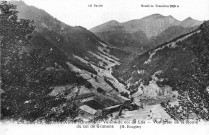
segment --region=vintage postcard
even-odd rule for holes
[[[56,134],[102,134],[141,135],[148,134],[209,135],[209,6],[209,0],[79,0],[0,0],[0,54],[1,58],[0,91],[0,126],[1,135]]]

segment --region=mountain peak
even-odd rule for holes
[[[165,17],[162,15],[157,13],[155,14],[154,14],[144,17],[145,18],[152,18]]]
[[[189,17],[184,20],[195,20],[193,18]]]
[[[167,16],[167,17],[175,19],[172,15],[171,15]]]
[[[149,15],[152,16],[164,16],[162,15],[157,13],[155,14]]]
[[[199,21],[194,19],[190,17],[187,18],[180,23],[180,26],[185,27],[192,27],[202,24],[202,21]]]
[[[95,32],[101,31],[99,32],[103,31],[107,31],[112,30],[116,27],[120,26],[120,23],[118,21],[114,20],[111,20],[107,22],[98,26],[91,28],[90,31]]]
[[[177,20],[171,15],[165,16],[161,14],[153,14],[144,18],[151,19],[170,19]]]
[[[106,24],[115,25],[119,24],[119,22],[115,20],[111,20],[105,23]]]

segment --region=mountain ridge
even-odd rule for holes
[[[185,27],[193,27],[202,23],[202,21],[200,21],[190,18],[189,17],[182,21],[180,21],[176,19],[172,16],[171,15],[165,16],[164,16],[160,14],[151,14],[153,15],[146,16],[140,19],[135,19],[128,21],[120,23],[119,23],[125,30],[130,32],[131,33],[136,31],[140,29],[144,31],[146,34],[148,38],[155,36],[167,28],[171,26],[177,26],[179,25]],[[148,24],[152,22],[152,21],[158,21],[158,24],[162,25],[162,29],[156,31],[159,31],[155,33],[154,32],[154,31],[145,30],[149,27],[146,26],[151,24]],[[103,24],[97,26],[95,26],[89,30],[95,33],[100,32],[105,28],[101,28],[103,27]],[[104,24],[105,24],[109,22],[109,21],[105,23]],[[110,26],[111,28],[111,24],[109,24]],[[155,23],[157,22],[153,22]],[[117,24],[118,26],[118,23]]]
[[[109,21],[103,24],[97,26],[89,30],[91,31],[97,35],[98,37],[111,45],[124,50],[125,51],[127,51],[132,54],[135,53],[142,53],[152,48],[179,36],[188,33],[198,27],[202,22],[200,21],[195,20],[189,17],[182,21],[177,20],[173,16],[169,15],[168,16],[164,16],[160,14],[151,14],[153,15],[146,16],[140,19],[131,20],[126,22],[121,23],[114,20],[115,21]]]

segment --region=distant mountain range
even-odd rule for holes
[[[169,27],[173,26],[192,27],[200,25],[203,22],[190,18],[192,17],[189,17],[186,19],[182,21],[180,21],[171,16],[164,16],[160,14],[152,14],[154,15],[147,16],[143,18],[120,23],[114,20],[112,20],[103,24],[97,26],[89,30],[95,33],[103,32],[108,31],[112,31],[123,28],[123,29],[129,33],[133,33],[138,31],[141,30],[146,34],[147,38],[152,38],[150,37],[156,36],[165,30]]]
[[[194,29],[202,23],[202,21],[195,20],[191,18],[190,17],[182,21],[180,21],[171,16],[165,16],[158,14],[154,14],[143,18],[120,23],[114,20],[105,23],[95,27],[89,30],[94,33],[99,37],[110,44],[117,47],[127,49],[127,47],[132,48],[138,48],[139,52],[142,52],[147,50],[153,47],[161,44],[168,41],[181,35],[189,32]],[[163,36],[163,41],[162,39]]]
[[[129,115],[130,112],[139,115],[144,119],[151,119],[150,113],[156,114],[152,118],[162,117],[162,111],[165,115],[177,120],[193,118],[209,120],[208,114],[209,110],[209,92],[206,90],[209,85],[209,21],[202,22],[189,18],[179,21],[171,16],[165,16],[158,14],[154,14],[143,18],[122,23],[113,20],[93,28],[90,31],[80,26],[72,27],[58,20],[43,10],[35,7],[26,5],[23,1],[11,1],[9,2],[17,6],[18,18],[34,20],[35,29],[27,46],[22,51],[29,55],[33,56],[34,60],[35,66],[40,74],[39,80],[27,79],[28,85],[24,86],[8,85],[2,96],[2,115],[4,119],[14,118],[18,119],[20,118],[35,121],[35,120],[62,121],[71,119],[76,120],[75,118],[92,120],[111,117],[120,118],[125,118],[126,112],[128,118],[133,117]],[[38,58],[42,58],[42,65],[36,65]],[[118,115],[107,116],[113,112],[119,112]],[[143,111],[146,113],[137,113],[132,110]],[[161,108],[161,112],[157,112]],[[124,117],[119,116],[124,115]]]

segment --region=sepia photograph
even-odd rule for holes
[[[76,0],[0,0],[0,70],[0,129],[1,135],[13,135],[43,134],[47,135],[60,134],[109,134],[136,134],[141,135],[148,134],[209,135],[209,0],[203,0]]]

